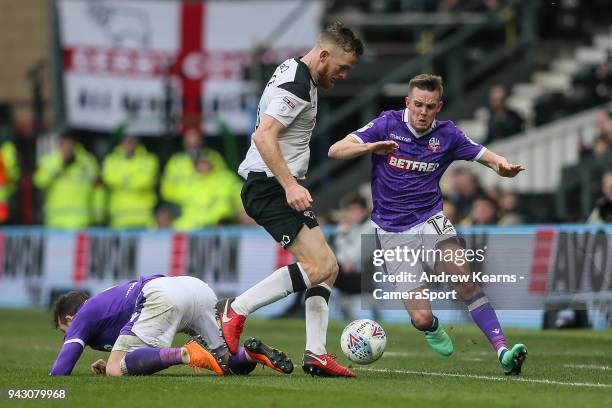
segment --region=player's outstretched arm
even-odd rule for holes
[[[65,343],[60,350],[57,358],[51,369],[50,375],[55,376],[61,376],[70,375],[76,363],[80,357],[83,351],[83,347],[80,343],[76,342],[71,342],[69,343]]]
[[[330,158],[345,160],[361,156],[367,153],[371,153],[381,155],[386,155],[391,153],[398,149],[398,144],[393,141],[380,141],[372,143],[361,143],[350,134],[343,139],[333,144],[330,148],[328,154]]]
[[[522,165],[514,164],[509,163],[505,157],[496,154],[490,150],[486,150],[482,156],[478,160],[478,162],[492,169],[500,175],[499,176],[512,178],[525,169]]]
[[[298,183],[291,173],[283,157],[278,141],[278,137],[285,128],[283,124],[271,116],[263,114],[259,125],[252,138],[262,158],[277,180],[285,190],[288,204],[294,209],[298,211],[303,211],[311,207],[313,201],[309,191]]]

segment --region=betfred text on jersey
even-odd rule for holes
[[[399,157],[393,155],[389,155],[387,160],[387,164],[392,167],[405,171],[434,172],[439,167],[439,163],[431,162],[432,163],[426,162],[415,161],[411,159]]]

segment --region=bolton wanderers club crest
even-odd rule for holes
[[[440,148],[440,144],[439,140],[435,137],[431,137],[429,140],[428,149],[435,153],[436,152],[438,152]]]

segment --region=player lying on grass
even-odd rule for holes
[[[524,169],[474,142],[450,121],[437,121],[436,116],[442,107],[442,77],[423,74],[412,79],[409,83],[405,109],[384,112],[370,123],[331,146],[328,156],[338,159],[349,159],[373,152],[371,184],[374,208],[372,214],[378,248],[385,250],[405,247],[415,250],[439,249],[445,253],[458,254],[463,250],[457,239],[454,227],[442,212],[442,197],[439,186],[439,179],[454,160],[475,160],[497,172],[501,177],[514,177]],[[456,283],[453,287],[465,303],[475,324],[480,328],[496,351],[506,374],[519,374],[528,351],[523,344],[518,344],[509,349],[495,311],[476,282]],[[453,352],[452,341],[433,314],[429,300],[419,296],[412,296],[404,305],[415,327],[424,332],[428,342],[437,353],[447,356]],[[455,261],[437,263],[426,260],[429,266],[451,275],[461,274],[471,276],[469,264]],[[424,270],[423,263],[385,262],[386,272],[394,275],[404,272],[414,273],[419,277]],[[396,288],[404,292],[423,291],[424,282],[398,284]]]
[[[86,344],[97,351],[111,351],[108,361],[99,360],[91,365],[92,372],[112,376],[152,374],[174,365],[188,365],[197,370],[201,368],[213,371],[219,375],[236,374],[249,374],[258,362],[282,373],[291,373],[294,366],[285,353],[267,346],[259,340],[251,338],[234,354],[230,354],[224,341],[220,335],[215,316],[216,295],[206,283],[191,276],[169,277],[153,275],[110,288],[89,299],[83,292],[71,292],[60,297],[55,304],[53,315],[55,327],[65,333],[64,343],[51,370],[50,375],[70,375]],[[171,348],[176,332],[182,332],[192,335],[194,339],[180,348]]]

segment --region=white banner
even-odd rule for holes
[[[161,274],[170,276],[191,275],[206,281],[220,297],[236,296],[244,291],[279,267],[289,263],[288,253],[260,230],[234,230],[222,233],[187,234],[170,232],[118,232],[99,230],[76,232],[52,232],[41,229],[5,229],[0,232],[0,307],[49,307],[51,292],[72,289],[85,290],[94,295],[109,287],[144,275]],[[263,309],[260,314],[266,316],[277,315],[283,312],[293,299],[286,299]]]
[[[100,229],[75,232],[63,232],[24,227],[0,229],[0,307],[48,307],[52,291],[83,289],[95,294],[109,287],[144,275],[161,274],[171,276],[189,275],[198,277],[208,283],[220,297],[236,296],[280,267],[293,262],[293,258],[260,228],[215,229],[189,234],[166,231],[126,232]],[[469,248],[487,248],[486,261],[481,265],[472,265],[473,269],[486,274],[517,275],[516,281],[508,284],[481,284],[493,305],[503,310],[500,314],[505,321],[515,326],[538,327],[542,321],[542,308],[550,302],[578,300],[592,310],[593,303],[612,296],[612,228],[558,226],[554,227],[492,228],[477,228],[465,231]],[[288,298],[264,308],[257,313],[261,316],[280,315],[295,299]],[[385,320],[406,321],[404,310],[387,310],[382,314]],[[454,305],[438,315],[445,319],[457,319],[463,308]],[[446,309],[438,303],[436,309]]]
[[[267,63],[277,63],[287,58],[297,56],[312,47],[320,30],[321,1],[284,0],[280,1],[245,0],[228,2],[212,1],[207,2],[136,0],[128,2],[120,0],[97,1],[81,0],[59,0],[59,23],[64,70],[65,98],[69,126],[110,132],[123,122],[128,122],[128,131],[134,133],[158,133],[164,130],[163,122],[165,93],[168,88],[176,99],[175,114],[180,117],[204,117],[204,129],[209,133],[217,133],[217,119],[224,120],[235,133],[247,133],[253,129],[257,100],[254,84],[243,79],[244,69],[253,63],[254,51],[263,46],[272,50],[261,57]],[[275,35],[277,27],[287,26]]]

